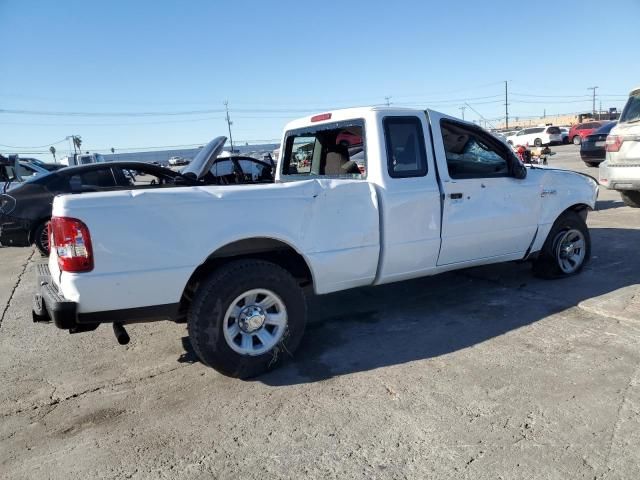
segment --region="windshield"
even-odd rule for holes
[[[616,122],[610,122],[605,124],[599,128],[593,133],[595,134],[608,134],[616,124]]]
[[[640,91],[635,91],[629,98],[624,108],[619,120],[620,123],[631,122],[635,122],[640,120]]]

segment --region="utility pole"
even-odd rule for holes
[[[509,106],[508,99],[508,81],[505,81],[505,109],[505,126],[508,131],[509,125],[509,119],[508,104]]]
[[[226,111],[226,119],[228,126],[229,134],[231,149],[231,153],[232,155],[234,150],[233,146],[233,143],[231,131],[231,126],[233,123],[230,119],[228,105],[228,101],[227,99],[224,103]]]
[[[595,103],[596,93],[596,89],[600,87],[596,86],[593,86],[595,87],[589,87],[586,89],[594,91],[593,92],[592,109],[592,115],[595,120]]]
[[[386,105],[387,107],[390,106],[391,103],[390,100],[392,97],[390,96],[386,96],[384,97],[385,99]]]
[[[598,116],[598,120],[602,119],[601,118],[602,112],[602,102],[603,101],[599,100],[599,105]]]
[[[462,120],[465,120],[464,112],[466,108],[466,106],[462,106],[458,108],[461,110],[462,116]]]

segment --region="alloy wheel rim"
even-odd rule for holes
[[[556,259],[559,267],[564,273],[569,274],[576,272],[583,264],[586,254],[586,243],[585,238],[582,232],[576,229],[570,229],[560,233],[556,238]]]
[[[236,352],[242,355],[255,356],[263,354],[269,351],[279,343],[282,338],[287,326],[287,312],[283,301],[278,295],[267,289],[253,289],[241,294],[232,301],[225,314],[223,325],[223,334],[228,346]]]
[[[46,222],[45,226],[42,231],[40,235],[40,243],[44,249],[45,249],[48,253],[50,249],[49,246],[49,234],[50,222]]]

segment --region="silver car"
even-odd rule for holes
[[[626,205],[640,209],[640,86],[632,91],[619,119],[618,123],[611,131],[606,140],[606,160],[599,165],[599,183],[609,189],[620,191],[622,198]]]

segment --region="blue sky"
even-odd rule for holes
[[[459,107],[468,103],[487,119],[503,116],[504,80],[509,80],[511,117],[591,110],[588,87],[597,85],[603,107],[622,106],[629,90],[640,83],[640,63],[635,61],[640,0],[609,1],[605,11],[599,1],[480,2],[372,1],[142,1],[46,1],[0,0],[0,109],[40,113],[0,113],[0,151],[41,151],[72,133],[83,136],[83,148],[91,151],[199,144],[227,131],[223,111],[189,115],[173,113],[222,109],[227,98],[230,104],[234,141],[258,141],[278,138],[287,120],[335,107],[383,103],[389,95],[393,104],[425,106],[460,116]],[[468,107],[465,112],[466,119],[480,118]],[[64,153],[69,145],[63,141],[55,146]]]

